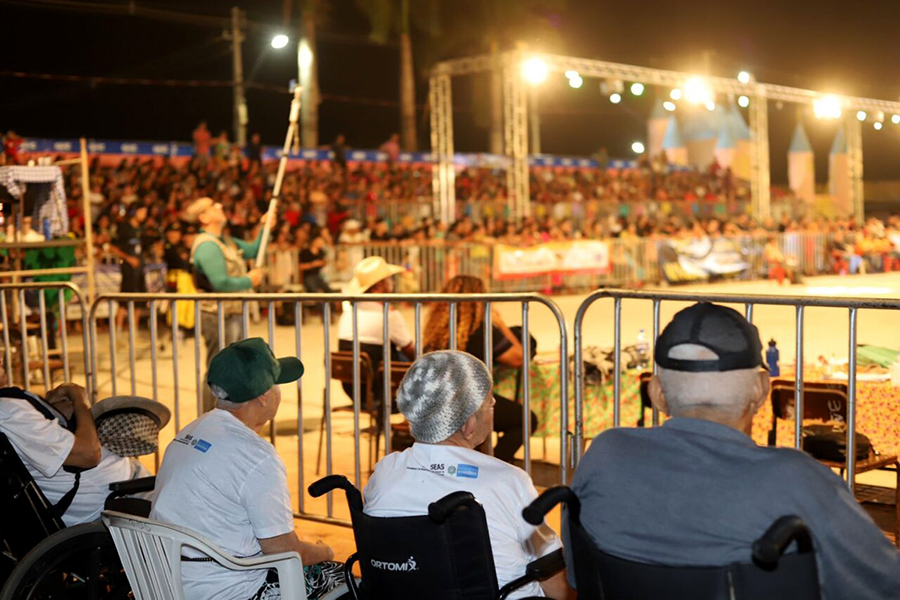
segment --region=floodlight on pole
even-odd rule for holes
[[[548,74],[548,67],[545,61],[538,57],[532,57],[523,62],[522,68],[523,76],[527,82],[536,85],[545,81]]]
[[[290,40],[288,36],[284,34],[276,34],[271,40],[271,47],[275,49],[281,49],[287,46]]]
[[[610,103],[617,104],[621,102],[622,98],[620,94],[618,93],[614,93],[609,96]]]
[[[633,95],[638,96],[642,95],[644,91],[645,87],[641,82],[635,82],[630,86],[630,90]]]
[[[633,143],[631,147],[633,152],[637,154],[643,154],[645,150],[644,144],[639,141],[637,141]]]
[[[675,88],[670,91],[669,96],[672,100],[677,101],[681,99],[683,95],[683,91],[679,88]]]
[[[582,87],[583,83],[583,78],[577,75],[568,79],[569,84],[573,89],[577,89]]]
[[[741,71],[737,76],[738,81],[743,84],[748,84],[751,82],[752,78],[751,74],[746,71]]]
[[[866,111],[862,110],[859,110],[856,116],[858,120],[862,122],[866,120],[868,115],[867,115]]]
[[[684,90],[685,97],[690,103],[705,104],[712,100],[712,93],[702,78],[698,77],[692,77],[685,83]]]
[[[750,100],[748,96],[742,95],[738,97],[738,105],[743,108],[747,108],[750,104]]]
[[[664,109],[670,112],[674,111],[676,110],[676,106],[674,102],[670,101],[665,101],[663,104]]]
[[[891,122],[894,124],[900,124],[900,115],[897,114],[893,114],[891,118]]]
[[[883,126],[882,122],[878,121],[876,121],[873,125],[874,129],[879,131],[881,130]]]
[[[836,95],[827,95],[813,100],[813,110],[814,114],[817,119],[839,119],[842,114],[841,100]]]

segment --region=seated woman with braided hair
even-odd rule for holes
[[[495,394],[496,404],[494,408],[494,430],[500,435],[493,456],[510,463],[523,442],[522,406],[518,402]],[[478,302],[459,302],[456,307],[457,329],[457,349],[466,351],[482,361],[486,360],[484,324],[485,304]],[[522,368],[525,364],[523,348],[519,338],[505,323],[496,309],[492,308],[491,318],[492,354],[493,363],[515,368]],[[423,350],[427,352],[450,349],[450,312],[448,303],[435,303],[429,315],[424,329]],[[485,286],[481,279],[466,275],[458,275],[445,284],[440,292],[448,294],[485,294]],[[537,417],[531,412],[531,432],[538,426]]]

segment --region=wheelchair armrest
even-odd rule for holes
[[[430,504],[428,508],[428,514],[431,520],[437,524],[441,524],[445,522],[449,516],[457,510],[464,507],[468,507],[478,504],[474,497],[470,492],[458,491],[450,494]]]
[[[316,481],[309,485],[308,492],[312,497],[317,498],[325,494],[338,489],[344,490],[351,510],[362,511],[362,499],[359,491],[344,475],[330,475]]]
[[[526,522],[532,525],[537,526],[542,524],[545,516],[551,510],[558,504],[562,502],[566,504],[571,518],[577,521],[580,515],[580,502],[571,489],[565,486],[556,486],[545,491],[528,506],[523,510],[522,515]]]
[[[552,552],[537,559],[526,566],[526,575],[532,577],[532,580],[543,581],[564,570],[566,566],[563,547]]]
[[[108,488],[112,492],[109,496],[116,497],[143,492],[152,491],[155,486],[155,476],[150,476],[141,478],[116,482],[110,483]]]
[[[809,530],[801,518],[794,515],[782,517],[775,521],[763,535],[752,544],[752,554],[754,561],[761,565],[773,568],[777,566],[780,558],[790,543],[796,539],[800,553],[805,553],[812,550],[812,542]]]
[[[564,570],[566,566],[565,562],[563,549],[560,548],[528,564],[524,575],[508,583],[500,589],[497,598],[500,600],[505,600],[514,591],[530,583],[537,581],[543,581],[551,577]],[[531,597],[523,599],[524,600],[531,600]]]

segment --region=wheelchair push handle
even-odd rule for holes
[[[450,494],[430,504],[428,508],[428,514],[431,520],[437,524],[442,524],[456,511],[462,508],[467,508],[478,504],[471,492],[459,491]]]
[[[794,515],[782,517],[775,521],[763,535],[753,543],[752,554],[754,561],[764,566],[773,568],[777,566],[779,559],[792,541],[797,541],[800,553],[810,552],[812,548],[812,542],[809,530],[801,518]]]
[[[522,515],[526,522],[537,527],[542,524],[547,513],[551,511],[557,504],[565,503],[569,510],[570,517],[578,521],[580,510],[580,502],[571,489],[566,486],[556,486],[545,491],[522,511]]]
[[[337,489],[341,489],[345,491],[349,505],[352,510],[362,511],[362,499],[359,491],[344,475],[329,475],[310,484],[308,488],[309,494],[314,498],[318,498]]]

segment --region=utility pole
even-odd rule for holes
[[[232,7],[231,16],[231,28],[230,39],[232,43],[233,67],[233,122],[235,142],[242,147],[246,145],[247,138],[246,131],[248,120],[248,114],[245,96],[241,44],[243,40],[242,23],[242,13],[238,7]]]

